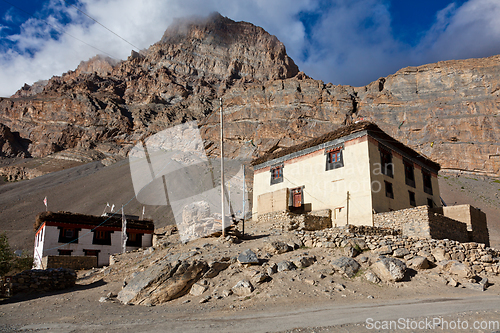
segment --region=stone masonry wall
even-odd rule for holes
[[[376,214],[373,215],[374,227],[392,228],[397,230],[401,230],[403,235],[419,238],[450,239],[456,240],[462,242],[468,242],[468,237],[467,226],[466,224],[444,216],[434,211],[427,206],[417,207],[395,211]]]
[[[56,269],[36,270],[27,270],[13,276],[12,279],[12,294],[15,294],[25,292],[42,292],[54,290],[60,290],[73,287],[75,285],[76,277],[75,271],[71,269],[61,268]]]
[[[97,257],[93,256],[46,256],[42,258],[42,267],[46,269],[53,268],[58,268],[62,267],[76,270],[83,269],[90,269],[96,267],[98,267],[97,262]]]
[[[289,231],[294,230],[319,230],[332,227],[331,216],[331,209],[328,214],[325,209],[317,214],[316,216],[314,212],[306,214],[297,214],[287,211],[272,212],[264,214],[259,214],[258,219],[259,223],[271,223],[272,228]]]
[[[464,263],[471,272],[475,274],[485,273],[494,274],[500,274],[500,265],[499,260],[500,254],[500,250],[487,247],[485,244],[472,242],[468,243],[462,243],[454,240],[440,239],[423,239],[401,235],[376,235],[377,227],[371,227],[368,229],[350,230],[350,228],[343,227],[341,228],[332,228],[316,231],[293,231],[303,245],[307,247],[333,248],[340,247],[347,247],[350,245],[356,245],[363,251],[370,250],[381,255],[395,255],[398,251],[404,253],[404,260],[410,260],[416,256],[422,256],[426,258],[431,262],[437,264],[445,264],[447,261],[454,260]],[[385,229],[379,228],[379,232],[383,233]],[[366,230],[369,235],[363,233]]]
[[[450,239],[458,241],[464,243],[469,241],[468,236],[467,226],[465,223],[457,221],[434,212],[429,211],[428,226],[429,224],[430,234],[431,238],[436,239]]]
[[[373,217],[373,222],[375,227],[390,228],[402,231],[405,235],[426,238],[430,238],[430,231],[422,225],[422,221],[428,221],[428,206],[421,206],[413,208],[405,209],[389,212],[374,214]]]

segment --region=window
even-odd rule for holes
[[[331,150],[326,150],[325,154],[326,156],[326,171],[339,168],[344,166],[343,161],[343,156],[342,149],[343,148],[339,147],[338,148],[330,149]]]
[[[433,208],[434,207],[434,203],[432,199],[433,198],[427,198],[427,206],[428,204],[429,208]]]
[[[423,169],[422,170],[423,182],[424,192],[429,194],[431,195],[433,194],[432,187],[432,178],[431,173]]]
[[[385,181],[385,187],[386,197],[388,197],[393,199],[394,197],[393,188],[392,183]]]
[[[59,231],[59,237],[58,242],[61,243],[78,243],[78,233],[80,229],[81,228],[74,228],[58,227]]]
[[[67,256],[71,256],[71,254],[73,250],[60,250],[59,248],[58,252],[60,256],[64,255]]]
[[[97,259],[97,263],[98,261],[98,257],[100,250],[90,249],[84,249],[83,252],[84,250],[84,255],[87,256],[95,256]]]
[[[283,182],[283,165],[279,165],[281,166],[277,166],[273,167],[270,169],[271,173],[271,185]]]
[[[380,149],[380,153],[381,163],[382,173],[390,177],[393,177],[393,170],[392,157],[392,153],[388,150],[384,149]]]
[[[415,186],[414,167],[412,163],[404,160],[405,178],[406,185],[408,185],[412,187],[416,187]]]
[[[127,239],[126,246],[141,247],[142,245],[142,238],[143,234],[141,233],[131,233],[127,232]]]
[[[111,245],[111,235],[112,231],[108,231],[97,229],[95,230],[93,230],[93,244],[104,245]]]
[[[409,199],[410,205],[415,207],[416,206],[415,193],[411,191],[407,191],[409,192]]]

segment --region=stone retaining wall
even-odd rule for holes
[[[259,214],[258,219],[258,223],[270,223],[272,228],[288,231],[295,230],[319,230],[332,227],[331,216],[331,210],[328,209],[317,212],[312,212],[305,214],[297,214],[287,211],[272,212],[264,214]]]
[[[97,262],[97,256],[46,256],[42,258],[42,267],[46,269],[53,268],[58,268],[62,267],[76,270],[83,269],[90,269],[96,267],[98,267]]]
[[[440,239],[424,239],[402,235],[368,235],[352,232],[347,228],[333,228],[316,231],[293,231],[305,247],[310,247],[332,248],[341,247],[356,246],[363,250],[371,250],[381,255],[395,255],[398,251],[404,253],[404,260],[410,260],[416,256],[421,256],[426,257],[429,261],[434,263],[443,262],[447,260],[456,260],[462,262],[475,274],[485,273],[496,274],[500,274],[500,250],[488,247],[484,244],[475,242],[463,243],[454,240]]]
[[[75,285],[76,278],[76,274],[74,270],[65,268],[56,268],[58,269],[35,270],[27,270],[13,276],[12,279],[12,294],[27,292],[31,293],[36,292],[43,292],[55,290],[60,290],[70,288]]]
[[[417,207],[405,209],[396,211],[374,214],[373,219],[375,227],[392,228],[396,230],[400,230],[402,234],[411,237],[432,239],[451,239],[462,242],[467,242],[469,239],[466,224],[442,215],[426,206],[421,206]]]

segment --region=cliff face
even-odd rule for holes
[[[444,169],[455,169],[494,174],[500,173],[500,55],[488,58],[441,62],[424,66],[404,68],[396,73],[362,88],[357,88],[358,114],[374,120],[386,131],[403,142],[417,149],[440,163]]]
[[[0,100],[0,123],[4,125],[3,133],[12,133],[0,149],[0,156],[28,155],[41,156],[69,148],[92,149],[104,141],[120,145],[124,152],[140,138],[184,121],[196,119],[202,123],[202,135],[210,153],[217,154],[219,137],[218,118],[219,96],[223,99],[226,121],[225,129],[228,155],[252,157],[304,141],[361,118],[375,122],[391,135],[442,164],[446,168],[500,174],[499,129],[500,57],[445,62],[413,68],[407,68],[363,87],[336,86],[311,79],[299,70],[276,37],[249,23],[233,21],[216,13],[207,18],[176,23],[166,31],[161,41],[140,53],[134,53],[125,61],[115,64],[98,57],[82,64],[73,72],[50,79],[47,83],[24,87],[12,97]]]

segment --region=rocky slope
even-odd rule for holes
[[[287,55],[283,44],[262,29],[246,22],[235,22],[216,13],[205,19],[178,22],[168,29],[160,41],[140,53],[135,52],[125,61],[115,64],[107,59],[98,57],[80,65],[77,70],[32,86],[25,86],[12,97],[0,99],[0,120],[1,128],[0,156],[23,156],[41,157],[69,148],[94,149],[103,142],[120,146],[122,156],[141,138],[184,121],[196,119],[202,123],[202,135],[209,153],[218,154],[218,109],[220,96],[225,106],[228,156],[254,157],[269,151],[296,144],[361,118],[373,121],[390,134],[440,163],[443,168],[496,175],[500,175],[500,123],[499,119],[500,87],[500,57],[444,62],[401,70],[364,87],[336,86],[306,77]]]

